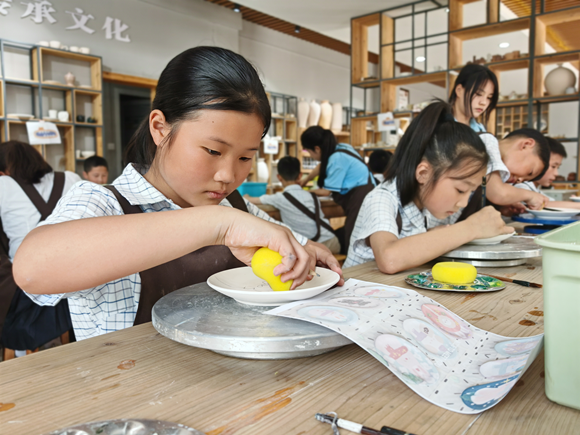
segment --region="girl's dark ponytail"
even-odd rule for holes
[[[271,119],[271,108],[262,83],[254,67],[242,56],[224,48],[201,46],[186,50],[171,60],[161,74],[156,89],[156,95],[152,105],[152,110],[160,110],[164,115],[167,122],[172,128],[167,139],[169,145],[177,126],[181,121],[194,119],[197,112],[201,110],[228,110],[258,115],[264,126],[263,136],[268,131]],[[141,125],[129,142],[125,155],[125,163],[132,162],[147,166],[151,165],[155,157],[157,148],[150,133],[148,117]]]
[[[396,179],[397,189],[403,206],[414,200],[417,196],[419,189],[419,184],[416,178],[416,167],[425,159],[430,163],[433,169],[432,185],[436,182],[444,172],[459,167],[468,160],[475,161],[475,165],[467,165],[470,172],[475,173],[487,165],[488,157],[485,146],[477,134],[469,127],[454,120],[451,106],[440,100],[436,100],[424,109],[420,113],[410,124],[398,145],[394,155],[385,174],[385,181]]]
[[[322,188],[323,187],[326,176],[327,167],[329,158],[335,151],[337,143],[336,138],[332,132],[319,126],[311,126],[302,133],[301,138],[302,147],[305,149],[314,150],[317,145],[321,150],[321,161],[320,170],[318,178],[318,186]]]

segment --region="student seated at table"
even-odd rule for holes
[[[341,253],[346,254],[351,234],[361,205],[364,198],[375,186],[376,182],[363,159],[351,145],[337,142],[335,135],[329,130],[315,125],[305,130],[300,137],[303,148],[311,158],[321,163],[305,178],[299,183],[303,186],[318,175],[318,188],[311,191],[320,196],[332,195],[333,200],[343,208],[346,216],[344,227],[337,232],[341,245]]]
[[[100,156],[91,156],[84,161],[84,165],[83,178],[88,181],[98,184],[106,184],[108,180],[108,165],[106,159]]]
[[[42,221],[48,217],[60,198],[70,190],[74,184],[81,180],[79,176],[72,172],[55,172],[34,147],[29,144],[18,141],[10,141],[0,144],[0,200],[0,235],[2,239],[0,254],[0,323],[1,336],[0,341],[3,347],[16,351],[16,356],[21,356],[27,349],[32,351],[69,331],[72,327],[67,300],[62,301],[55,306],[43,307],[36,304],[17,287],[12,276],[12,262],[18,249],[26,235]]]
[[[384,181],[384,174],[388,166],[389,162],[392,157],[392,152],[385,150],[375,150],[369,155],[368,166],[377,182],[377,184]]]
[[[271,110],[263,85],[254,67],[243,57],[225,48],[197,46],[174,57],[161,73],[151,111],[130,141],[126,160],[130,162],[110,187],[87,182],[80,182],[63,197],[50,217],[27,236],[17,252],[14,263],[14,279],[39,304],[54,305],[64,298],[68,299],[77,339],[84,339],[151,321],[151,308],[162,296],[179,288],[206,281],[208,277],[220,271],[249,264],[256,250],[264,246],[280,253],[283,260],[273,271],[285,281],[293,279],[292,289],[305,282],[317,265],[325,265],[340,273],[338,262],[325,246],[310,241],[271,219],[254,205],[246,203],[236,189],[247,177],[252,167],[252,160],[270,126]]]
[[[562,163],[563,159],[567,157],[567,153],[563,145],[555,139],[550,137],[545,137],[550,147],[550,158],[549,167],[542,178],[536,181],[526,181],[516,184],[515,187],[528,190],[539,193],[544,195],[549,203],[545,206],[568,208],[576,208],[580,209],[580,203],[571,201],[556,201],[552,198],[542,193],[539,187],[551,187],[553,181],[555,181],[558,175],[558,171]]]
[[[489,205],[461,222],[453,224],[458,215],[457,211],[466,206],[472,193],[481,184],[489,159],[485,146],[477,134],[469,127],[454,120],[450,105],[443,102],[434,102],[425,108],[411,123],[398,145],[383,182],[366,196],[357,219],[344,268],[375,260],[381,272],[391,274],[426,263],[453,249],[475,239],[491,237],[512,232],[504,223],[499,212]],[[451,225],[447,225],[427,232],[426,219],[429,214]]]
[[[277,177],[284,187],[284,191],[271,195],[263,195],[257,198],[245,194],[244,198],[256,205],[263,204],[271,205],[280,211],[282,221],[294,231],[328,247],[333,254],[338,254],[340,250],[340,244],[328,220],[324,217],[319,199],[314,193],[303,190],[299,183],[301,178],[300,162],[296,157],[287,156],[280,159],[277,166],[278,173]]]

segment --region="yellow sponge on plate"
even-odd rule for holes
[[[472,283],[477,276],[477,269],[473,266],[465,263],[457,262],[441,262],[436,264],[432,269],[432,276],[434,280],[451,284],[461,284]]]

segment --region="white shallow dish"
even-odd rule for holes
[[[571,196],[569,199],[574,202],[580,202],[580,196]]]
[[[536,210],[526,209],[526,211],[534,215],[535,217],[545,219],[558,219],[569,218],[574,216],[580,213],[580,210],[563,208],[557,208],[558,211],[544,210]]]
[[[7,113],[7,118],[17,118],[23,120],[29,120],[34,118],[34,115],[30,114],[12,113],[8,114]]]
[[[244,304],[264,306],[276,306],[295,301],[311,298],[334,286],[339,281],[340,277],[337,273],[328,269],[317,267],[316,271],[319,276],[315,276],[312,280],[306,282],[296,289],[287,291],[273,291],[265,281],[255,275],[250,267],[242,267],[223,271],[215,274],[208,278],[207,283],[211,288]]]
[[[473,240],[467,244],[484,245],[492,245],[497,244],[503,241],[508,239],[516,234],[515,232],[508,234],[504,234],[493,237],[487,238],[477,239]]]

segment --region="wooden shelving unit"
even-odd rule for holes
[[[563,95],[546,95],[544,83],[547,70],[554,65],[566,63],[580,70],[580,40],[577,29],[580,25],[580,4],[561,0],[486,0],[485,5],[485,23],[465,27],[464,9],[476,0],[450,0],[447,6],[427,0],[387,9],[351,19],[352,56],[351,61],[351,89],[359,88],[364,92],[370,89],[380,88],[380,112],[393,112],[395,117],[407,116],[412,119],[414,113],[406,114],[397,110],[397,94],[400,87],[429,83],[443,88],[448,96],[459,71],[464,65],[464,44],[468,41],[516,32],[525,32],[528,36],[528,50],[495,57],[485,65],[497,74],[501,93],[502,74],[522,70],[527,80],[526,93],[509,100],[501,100],[496,111],[491,113],[487,129],[500,137],[515,129],[526,126],[548,126],[551,103],[578,102],[580,111],[580,83],[576,83],[576,93]],[[376,113],[367,112],[351,119],[351,144],[356,147],[378,141],[380,136],[376,130]],[[369,51],[369,27],[379,25],[379,55]],[[577,125],[575,137],[566,138],[567,142],[575,141],[579,157],[580,116],[570,121]],[[378,57],[378,77],[371,77],[369,62],[373,55]],[[429,47],[438,47],[438,55],[434,55]],[[580,156],[576,164],[576,173],[580,165]],[[354,97],[351,90],[351,106]],[[554,49],[548,50],[546,43]],[[443,12],[447,19],[441,19]],[[485,56],[487,51],[477,56]],[[405,64],[401,59],[408,59]]]
[[[46,120],[54,123],[60,132],[62,144],[58,145],[40,145],[36,147],[55,170],[66,170],[81,173],[83,160],[76,157],[76,150],[93,151],[98,155],[103,155],[102,72],[102,62],[100,57],[61,50],[35,45],[0,39],[0,138],[1,142],[13,139],[29,142],[26,131],[25,119],[14,115],[21,114],[33,115],[32,120]],[[66,111],[70,115],[67,122],[49,118],[48,110]],[[65,74],[70,71],[75,75],[74,85],[70,86],[65,83]],[[79,115],[84,116],[84,121],[76,120]],[[86,122],[90,116],[95,122]]]

